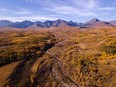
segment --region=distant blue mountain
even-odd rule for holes
[[[8,20],[0,20],[0,27],[6,27],[21,28],[36,27],[50,28],[51,27],[66,26],[78,26],[84,28],[95,28],[110,27],[114,27],[111,23],[103,21],[101,21],[98,19],[95,18],[91,20],[83,24],[84,23],[79,23],[71,21],[67,21],[59,19],[54,21],[46,20],[48,21],[43,22],[39,21],[33,22],[25,20],[26,21],[18,22],[12,22]]]
[[[43,23],[44,27],[52,27],[54,22],[55,21],[48,21],[50,20],[46,21]]]
[[[83,28],[111,28],[115,26],[113,25],[108,22],[102,21],[96,18],[93,18],[93,19],[87,22],[82,25]]]
[[[80,24],[72,21],[67,21],[59,19],[58,20],[52,21],[45,21],[44,23],[45,27],[51,27],[64,26],[80,26]]]
[[[13,23],[10,25],[9,26],[9,27],[18,28],[28,28],[30,26],[34,25],[34,22],[29,21],[25,20],[27,21],[17,22]]]
[[[81,23],[77,23],[72,21],[68,21],[70,22],[64,20],[58,19],[59,20],[52,21],[48,20],[44,22],[37,21],[35,22],[27,21],[27,20],[20,22],[12,22],[8,20],[1,20],[0,23],[0,27],[7,27],[20,28],[27,28],[32,26],[35,27],[42,27],[47,28],[51,27],[64,26],[80,26]]]
[[[0,27],[6,27],[12,24],[14,23],[8,20],[0,20]]]
[[[35,22],[28,21],[26,20],[27,21],[17,22],[12,22],[8,20],[3,20],[5,21],[1,20],[0,23],[0,27],[9,27],[18,28],[22,28],[35,27],[42,27],[47,28],[51,27],[64,26],[81,26],[82,23],[78,23],[71,21],[67,21],[59,19],[58,20],[52,21],[48,20],[44,22],[37,21]]]
[[[35,27],[33,26],[38,27],[42,27],[47,28],[52,27],[65,26],[79,26],[83,23],[78,23],[71,21],[67,21],[59,19],[58,20],[52,21],[48,20],[44,22],[36,21],[34,25],[32,26]]]

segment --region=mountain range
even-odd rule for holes
[[[26,21],[18,22],[12,22],[8,20],[0,20],[0,27],[6,27],[21,28],[36,27],[50,28],[51,27],[66,26],[78,26],[82,28],[108,28],[115,27],[116,25],[116,20],[108,22],[102,21],[96,18],[93,18],[93,19],[85,23],[80,23],[71,21],[67,21],[59,19],[54,21],[46,20],[48,21],[43,22],[39,21],[33,22],[25,20]]]

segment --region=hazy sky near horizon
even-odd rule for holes
[[[26,20],[37,21],[54,20],[59,19],[70,20],[80,22],[84,22],[89,20],[93,18],[97,18],[101,20],[107,21],[112,20],[116,20],[116,0],[0,0],[0,20],[3,20],[20,21]]]

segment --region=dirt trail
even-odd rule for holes
[[[40,59],[38,61],[39,65],[38,63],[38,69],[36,70],[37,72],[35,74],[34,83],[34,87],[38,86],[39,87],[79,87],[77,83],[70,77],[71,76],[66,73],[69,71],[65,71],[65,68],[63,66],[64,63],[60,60],[59,55],[61,54],[62,50],[61,51],[62,46],[60,45],[65,45],[65,41],[68,41],[66,40],[68,39],[64,40],[60,42],[58,42],[55,46],[54,45],[51,49],[47,50],[45,54],[51,56],[48,58],[43,58],[43,60]],[[41,62],[39,61],[41,60]]]
[[[47,54],[54,58],[52,68],[52,72],[53,78],[57,81],[55,82],[60,82],[61,86],[62,87],[79,87],[77,83],[66,73],[69,71],[65,71],[65,68],[63,67],[63,63],[60,59],[58,55],[61,55],[62,51],[62,46],[65,46],[65,42],[69,40],[67,39],[63,39],[65,40],[61,41],[55,45],[51,50],[50,48],[47,52],[46,50],[46,54]],[[51,54],[54,53],[54,49],[56,52],[56,54]]]
[[[58,82],[60,82],[61,86],[62,87],[78,87],[77,83],[70,78],[65,71],[65,69],[63,67],[63,62],[59,60],[59,59],[54,57],[52,68],[52,74],[54,79]],[[53,57],[52,54],[47,51],[46,53]]]

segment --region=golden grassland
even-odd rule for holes
[[[78,84],[83,87],[104,87],[115,87],[116,81],[116,43],[116,29],[114,28],[110,29],[87,29],[89,30],[84,29],[82,30],[76,29],[70,30],[72,29],[60,30],[55,30],[58,32],[53,32],[53,33],[58,36],[55,36],[61,40],[64,40],[64,42],[60,45],[60,48],[61,53],[59,58],[62,62],[63,61],[65,69]],[[56,52],[55,51],[55,49],[58,49],[59,47],[58,47],[56,48],[55,48],[53,52]],[[59,52],[57,51],[56,51],[57,54]]]
[[[42,30],[37,29],[33,30],[32,29],[28,30],[27,29],[21,30],[4,30],[0,31],[0,64],[5,66],[0,68],[0,69],[4,67],[7,68],[8,66],[4,64],[6,64],[11,63],[15,61],[30,61],[36,59],[37,59],[29,69],[29,70],[33,73],[28,75],[31,76],[27,78],[30,80],[28,84],[31,85],[36,84],[36,86],[41,87],[60,87],[61,85],[60,81],[64,83],[69,84],[70,82],[67,77],[63,77],[63,76],[57,68],[57,63],[53,65],[53,58],[56,57],[63,63],[62,67],[59,64],[59,68],[60,67],[64,69],[62,70],[69,75],[69,77],[73,79],[79,86],[84,87],[115,87],[116,83],[116,28],[98,29],[82,29],[71,27],[57,27],[59,28],[40,29]],[[57,82],[52,75],[54,73],[50,70],[51,65],[56,70],[55,72],[57,76],[56,76],[58,80]],[[19,81],[17,86],[25,86]],[[49,55],[44,52],[47,51],[52,54],[52,59],[50,55]],[[23,72],[24,76],[25,74],[25,69]],[[27,82],[23,80],[26,85]],[[35,77],[36,79],[38,81],[35,81]],[[10,68],[13,69],[15,68]]]
[[[25,60],[35,59],[40,56],[41,56],[42,53],[48,48],[54,44],[54,36],[51,35],[46,33],[41,33],[32,31],[14,30],[15,31],[11,30],[7,30],[3,31],[0,31],[0,65],[6,64],[14,61]]]
[[[59,44],[54,47],[51,49],[50,50],[51,53],[62,61],[64,65],[62,66],[66,68],[64,69],[70,76],[79,86],[86,87],[115,87],[116,81],[116,41],[116,30],[115,28],[109,29],[87,29],[89,30],[83,29],[81,30],[77,28],[69,28],[67,27],[63,29],[61,28],[56,28],[55,30],[51,30],[52,34],[55,35],[56,39],[59,40]],[[36,62],[35,68],[37,69],[36,67],[37,63]],[[51,84],[49,83],[42,83],[45,84]],[[39,61],[38,63],[41,61],[39,60],[37,61]],[[48,86],[44,85],[42,86],[46,86],[46,87]],[[53,83],[55,84],[54,81]],[[52,81],[52,78],[51,79]]]

